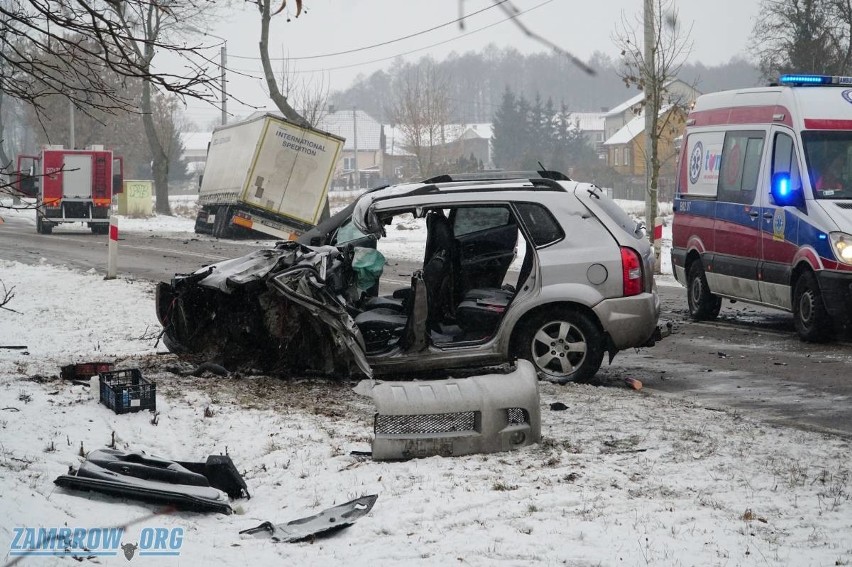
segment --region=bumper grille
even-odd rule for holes
[[[525,424],[529,423],[529,415],[527,411],[521,408],[508,408],[507,411],[508,424]]]
[[[374,430],[376,434],[392,435],[411,434],[434,434],[458,432],[475,431],[476,412],[467,412],[421,415],[385,415],[377,414],[375,417]]]

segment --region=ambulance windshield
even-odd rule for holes
[[[820,199],[852,199],[852,131],[803,131],[802,136],[809,174],[815,198]]]

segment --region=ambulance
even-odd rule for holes
[[[784,75],[777,85],[700,95],[689,114],[681,148],[672,233],[672,263],[676,279],[686,287],[690,316],[696,320],[712,320],[719,314],[723,298],[767,306],[792,312],[798,337],[807,342],[826,342],[852,324],[852,77],[805,75]]]

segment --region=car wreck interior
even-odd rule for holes
[[[406,349],[426,348],[427,344],[444,345],[483,342],[493,337],[508,306],[514,297],[519,282],[523,282],[530,273],[534,256],[520,232],[512,212],[505,206],[480,206],[405,212],[425,219],[427,232],[422,269],[412,274],[412,286],[395,290],[389,295],[378,295],[379,284],[370,289],[359,305],[360,311],[355,317],[355,322],[364,338],[367,354],[374,355],[399,347]],[[520,271],[509,269],[517,255],[518,247],[526,252]],[[399,212],[385,214],[381,219],[387,224],[395,223],[401,217]],[[386,239],[381,238],[378,244],[379,250]]]

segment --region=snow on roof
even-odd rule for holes
[[[638,116],[629,122],[603,143],[606,146],[627,144],[638,135],[644,131],[645,127],[644,109]],[[660,109],[659,115],[662,116],[672,108],[672,105],[668,105]]]
[[[569,120],[571,124],[578,123],[580,131],[603,131],[605,128],[605,118],[608,113],[596,112],[573,112],[569,114]]]
[[[354,151],[356,131],[358,151],[375,151],[381,149],[381,139],[382,125],[363,110],[340,110],[333,113],[328,113],[322,118],[317,126],[320,129],[339,136],[345,138],[344,150]]]
[[[645,92],[643,91],[635,96],[627,100],[605,113],[605,117],[610,117],[618,115],[644,101],[645,96]],[[676,82],[682,82],[678,79],[672,79],[665,84],[663,88],[667,88]]]

